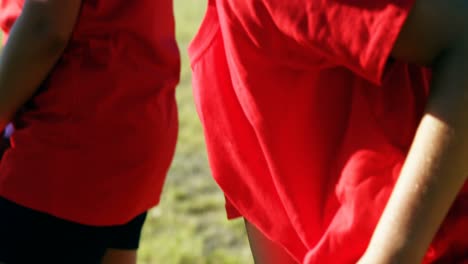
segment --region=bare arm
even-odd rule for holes
[[[468,172],[468,21],[468,2],[461,0],[416,0],[416,4],[393,50],[393,56],[397,59],[431,66],[435,72],[427,108],[397,183],[373,236],[367,251],[360,263],[386,264],[391,263],[421,263],[423,257],[448,211],[467,178]]]
[[[66,46],[71,34],[80,9],[81,0],[26,0],[24,6],[22,13],[11,30],[9,38],[0,58],[0,129],[4,128],[14,114],[34,93],[41,83],[46,77],[60,57]]]

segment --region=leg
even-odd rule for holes
[[[246,228],[247,232],[252,253],[256,264],[297,264],[297,262],[280,246],[266,237],[254,226],[247,221],[245,221]]]
[[[147,213],[143,213],[132,220],[128,223],[121,226],[111,227],[109,229],[109,237],[110,241],[105,255],[104,256],[101,264],[137,264],[137,250],[139,246],[141,231],[146,218]]]
[[[103,259],[101,264],[136,264],[137,262],[137,250],[132,250],[112,249],[108,249]]]

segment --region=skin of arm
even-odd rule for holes
[[[81,0],[26,0],[21,14],[15,23],[10,32],[9,38],[4,48],[0,57],[0,127],[2,130],[20,107],[31,97],[53,68],[65,49],[70,38],[81,7]]]
[[[388,264],[392,263],[407,264],[421,263],[425,253],[467,178],[468,170],[468,23],[466,15],[468,11],[468,2],[461,0],[416,0],[416,3],[398,39],[393,51],[393,57],[399,60],[432,67],[434,73],[430,94],[425,113],[417,131],[412,145],[393,192],[373,235],[367,250],[359,262],[361,264]]]

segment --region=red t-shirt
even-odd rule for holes
[[[62,57],[36,95],[14,120],[16,130],[12,137],[12,148],[5,153],[0,165],[0,195],[21,205],[79,223],[93,225],[112,225],[124,223],[158,203],[164,179],[173,156],[178,129],[175,88],[179,78],[179,53],[175,40],[172,0],[142,0],[134,1],[112,0],[84,0],[80,16],[69,44]],[[7,33],[22,10],[23,0],[0,0],[0,25]]]
[[[266,236],[282,245],[300,263],[308,253],[307,263],[355,263],[365,250],[375,227],[390,195],[424,110],[428,93],[430,71],[421,67],[387,60],[393,45],[413,3],[409,0],[314,1],[284,0],[212,0],[204,21],[189,50],[192,62],[194,91],[198,112],[204,127],[210,163],[216,180],[226,194],[228,217],[243,216],[261,230]],[[468,240],[458,234],[468,234],[466,188],[428,253],[426,260],[428,264],[441,256],[458,257],[468,249]]]

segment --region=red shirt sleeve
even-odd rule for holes
[[[376,84],[380,84],[390,53],[413,4],[415,0],[318,0],[291,0],[285,1],[269,0],[267,7],[272,18],[280,31],[303,45],[315,54],[319,53],[335,65],[344,66],[366,79]]]

